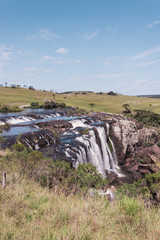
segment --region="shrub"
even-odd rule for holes
[[[111,95],[116,95],[118,94],[112,91],[111,91],[106,94]]]
[[[67,107],[65,103],[61,102],[63,103],[60,103],[59,102],[58,107],[62,108],[66,108]]]
[[[154,113],[150,111],[140,110],[134,110],[135,113],[134,116],[135,119],[143,124],[148,125],[146,126],[151,126],[158,127],[160,124],[160,114]]]
[[[124,197],[119,201],[120,207],[120,211],[124,212],[125,214],[126,215],[127,215],[131,217],[137,217],[143,209],[143,205],[134,198],[130,198]]]
[[[102,178],[102,176],[98,173],[97,172],[96,167],[89,163],[84,164],[80,164],[77,169],[75,169],[71,168],[71,164],[69,162],[61,161],[57,160],[56,162],[51,162],[50,164],[49,179],[49,184],[51,188],[55,186],[58,183],[63,184],[63,189],[65,185],[70,192],[73,189],[77,191],[81,189],[87,189],[91,187],[99,188],[103,188],[104,187],[108,184],[107,180]],[[42,184],[46,183],[46,177],[44,175],[41,179]]]
[[[38,102],[32,102],[30,106],[30,108],[35,109],[39,108],[40,107]]]
[[[47,109],[54,109],[58,107],[58,104],[56,102],[52,101],[48,102],[50,101],[48,101],[44,103],[44,108]]]
[[[126,109],[122,112],[125,114],[127,114],[131,113],[131,110],[129,104],[123,104],[122,107]]]
[[[17,152],[21,152],[27,149],[26,148],[23,144],[15,144],[13,145],[12,146],[12,150],[19,151]]]
[[[31,90],[35,90],[35,89],[33,86],[29,86],[30,91]]]

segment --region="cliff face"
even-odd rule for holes
[[[126,158],[136,156],[137,150],[138,152],[138,147],[142,146],[146,143],[149,143],[154,144],[156,140],[155,137],[157,134],[155,130],[144,127],[132,120],[125,119],[121,118],[116,119],[115,123],[111,124],[110,127],[110,135],[115,145],[118,158],[119,164],[123,164],[124,163]]]
[[[153,128],[149,128],[145,127],[134,120],[133,120],[121,115],[117,115],[102,113],[100,113],[96,116],[109,124],[109,133],[115,147],[118,161],[118,163],[127,169],[127,171],[133,174],[133,178],[137,180],[143,177],[143,175],[155,172],[160,169],[160,149],[156,143],[159,137],[157,130]]]

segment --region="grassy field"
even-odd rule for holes
[[[41,239],[46,240],[70,240],[74,239],[78,240],[120,240],[152,239],[159,240],[160,238],[160,209],[146,209],[141,199],[136,199],[124,197],[113,203],[109,203],[105,197],[92,197],[88,195],[75,195],[71,194],[67,196],[57,188],[54,191],[43,188],[38,184],[26,178],[20,183],[11,182],[8,175],[8,184],[6,188],[0,191],[0,239],[12,240],[23,239],[32,239],[37,240]]]
[[[31,104],[29,103],[39,101],[37,102],[42,103],[45,101],[53,99],[53,93],[51,92],[47,92],[35,90],[31,90],[23,88],[0,87],[0,104],[4,104],[15,105],[19,106],[24,105]]]
[[[143,98],[131,96],[126,96],[122,95],[112,96],[105,94],[88,93],[86,94],[77,94],[73,93],[69,94],[57,94],[56,93],[54,97],[52,92],[46,92],[42,91],[25,89],[21,88],[10,88],[0,87],[0,104],[5,104],[21,106],[22,105],[26,105],[37,101],[41,103],[48,100],[53,100],[59,102],[64,102],[68,105],[75,107],[79,107],[87,110],[91,110],[90,104],[92,103],[94,104],[93,109],[95,111],[100,111],[114,113],[122,113],[123,110],[122,105],[126,103],[130,105],[131,109],[139,109],[150,110],[160,114],[160,99]]]

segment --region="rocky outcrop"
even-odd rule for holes
[[[42,131],[35,132],[24,134],[21,136],[21,142],[27,147],[28,147],[33,150],[37,150],[41,148],[45,148],[44,147],[52,145],[56,143],[56,137],[51,131],[47,130],[40,130]]]
[[[53,121],[40,122],[36,124],[36,125],[42,129],[54,130],[54,133],[58,134],[62,133],[70,128],[72,128],[72,124],[69,122],[65,120],[51,120]]]
[[[106,122],[109,124],[109,133],[115,147],[118,159],[118,163],[122,165],[123,164],[124,164],[127,158],[137,157],[136,156],[138,147],[142,146],[147,143],[152,144],[153,144],[157,141],[158,135],[156,130],[152,128],[147,128],[143,126],[143,125],[132,119],[130,119],[122,115],[110,114],[104,113],[100,113],[95,116]]]
[[[126,169],[129,172],[133,174],[133,178],[136,180],[141,180],[144,175],[153,173],[159,171],[160,171],[160,148],[156,145],[149,147],[142,147],[142,146],[137,149],[137,153],[135,158],[128,158],[125,160],[125,164],[123,165]]]

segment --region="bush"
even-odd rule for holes
[[[135,119],[143,124],[148,125],[146,126],[151,126],[158,127],[160,124],[160,114],[154,113],[150,111],[140,110],[134,110],[135,113],[134,116]]]
[[[80,164],[77,169],[73,169],[71,168],[71,164],[68,162],[62,161],[58,161],[58,160],[55,162],[51,162],[50,164],[49,179],[49,184],[51,188],[58,184],[58,183],[63,185],[63,189],[65,185],[70,192],[73,189],[77,191],[81,189],[87,189],[91,187],[96,188],[101,188],[105,187],[108,183],[108,181],[107,180],[102,178],[102,176],[98,173],[97,172],[96,167],[89,163],[84,164]],[[43,176],[40,181],[44,183],[46,178]]]
[[[142,211],[144,207],[139,201],[134,198],[129,198],[126,197],[122,198],[119,202],[120,206],[120,210],[123,214],[124,211],[125,215],[131,216],[129,217],[134,217],[136,218]]]
[[[35,109],[40,108],[40,106],[38,102],[32,102],[30,106],[30,108]]]
[[[18,112],[23,111],[17,107],[12,107],[5,105],[1,106],[0,104],[0,112],[4,113],[13,112]]]
[[[111,91],[106,94],[111,95],[116,95],[118,94],[112,91]]]
[[[63,103],[59,103],[58,106],[60,108],[66,108],[67,107],[65,103],[61,102]]]
[[[29,86],[30,91],[31,90],[35,90],[35,89],[33,86]]]
[[[56,102],[52,101],[48,102],[50,101],[48,101],[44,103],[44,108],[47,109],[54,109],[58,107],[58,104]]]
[[[27,150],[25,146],[22,144],[15,144],[13,145],[12,146],[12,150],[14,150],[18,152],[21,152]]]
[[[9,153],[3,157],[1,158],[0,165],[0,170],[3,171],[5,170],[8,174],[10,174],[12,181],[16,182],[20,182],[25,178],[23,177],[28,176],[31,178],[38,179],[39,176],[37,175],[41,175],[41,171],[40,173],[39,171],[41,167],[41,163],[44,161],[44,157],[42,153],[37,151],[29,152],[28,151],[24,146],[24,151],[21,151],[23,147],[22,148],[22,144],[15,144],[13,148],[14,150],[13,152]]]
[[[50,101],[48,101],[44,103],[44,108],[47,109],[51,109],[62,108],[66,108],[67,107],[65,103],[61,102],[63,103],[59,103],[52,101],[48,102]]]

